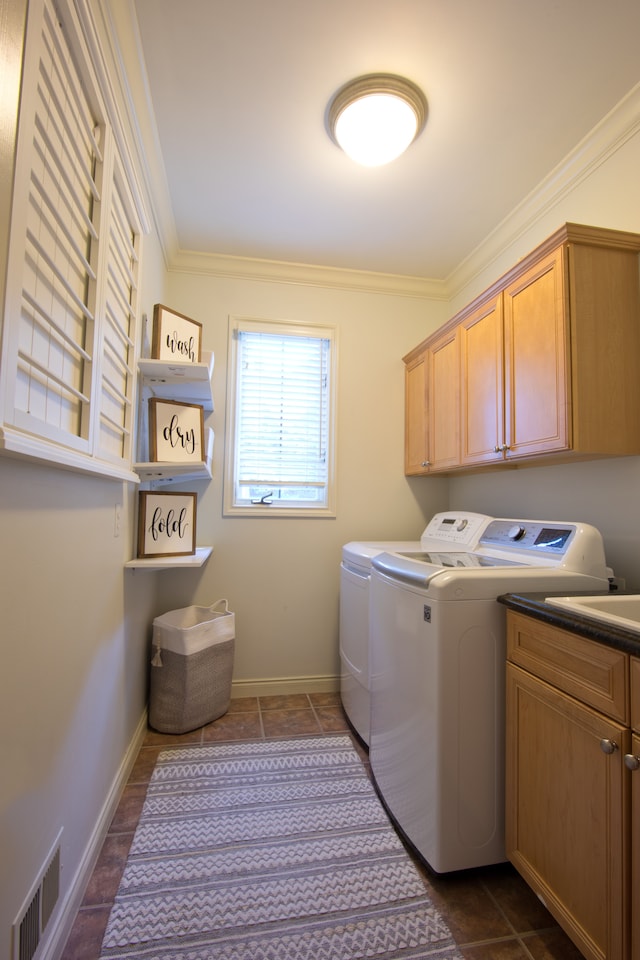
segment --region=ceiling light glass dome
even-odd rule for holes
[[[328,126],[331,137],[354,161],[366,166],[378,166],[388,163],[402,154],[421,132],[425,125],[427,114],[427,103],[423,93],[415,84],[401,77],[388,74],[372,74],[351,81],[339,90],[330,103],[328,113]]]

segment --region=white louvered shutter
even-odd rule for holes
[[[25,86],[22,97],[2,352],[3,393],[2,446],[55,462],[57,446],[73,453],[60,453],[60,463],[83,469],[82,458],[92,459],[91,472],[101,472],[100,462],[130,470],[137,334],[137,282],[142,233],[132,193],[120,160],[116,141],[74,5],[63,0],[38,0],[30,5],[29,37],[25,55]],[[32,32],[35,19],[40,21],[40,34]]]

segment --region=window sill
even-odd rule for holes
[[[335,519],[336,511],[328,507],[310,508],[280,507],[272,504],[271,506],[254,505],[241,507],[225,506],[223,513],[225,517],[262,518],[294,518],[307,519],[311,518],[322,519]]]

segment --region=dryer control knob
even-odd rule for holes
[[[525,532],[525,528],[519,525],[514,525],[509,529],[508,534],[509,538],[515,541],[519,540],[523,537]]]

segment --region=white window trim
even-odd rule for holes
[[[288,320],[270,320],[263,318],[230,316],[228,327],[228,346],[225,461],[224,474],[223,515],[228,517],[285,518],[336,518],[336,496],[337,402],[338,334],[336,325],[300,322]],[[239,506],[234,503],[235,471],[235,427],[237,388],[237,331],[253,328],[265,332],[280,330],[282,334],[324,337],[330,339],[330,377],[329,390],[327,504],[319,507],[300,506],[296,507],[279,505],[275,502],[269,505],[252,504]]]

